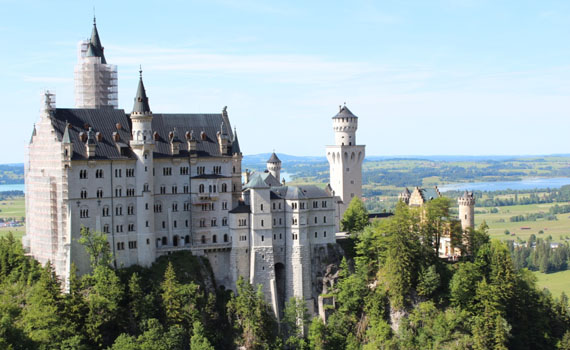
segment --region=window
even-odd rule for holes
[[[281,203],[278,204],[278,209],[281,210]]]
[[[115,189],[115,197],[121,197],[122,195],[122,188],[119,187]]]
[[[162,245],[167,245],[168,241],[167,237],[163,236],[162,239]]]
[[[273,218],[273,226],[276,226],[276,220],[277,219]]]
[[[103,178],[103,170],[101,169],[97,169],[95,174],[96,176],[96,178]]]
[[[202,235],[201,238],[201,243],[204,244],[206,243],[206,239],[204,235]]]
[[[126,177],[134,177],[135,175],[135,169],[131,168],[130,169],[126,169]]]
[[[189,202],[185,202],[184,205],[184,211],[190,211],[190,204]]]
[[[79,173],[79,178],[82,179],[87,179],[87,170],[80,170]]]
[[[173,204],[172,202],[172,210],[173,212],[177,212],[178,210],[178,205],[175,201]]]
[[[118,178],[122,177],[122,169],[115,169],[115,177],[119,177]]]
[[[149,186],[146,182],[143,186],[143,191],[145,192],[149,192]]]
[[[239,241],[245,241],[247,240],[247,236],[245,235],[243,235],[239,237]],[[247,249],[246,252],[247,254]]]
[[[300,209],[305,209],[305,204],[306,203],[302,202],[300,204]]]
[[[221,168],[223,167],[219,166],[214,166],[213,169],[213,173],[216,174],[221,174]]]
[[[173,222],[173,227],[176,228],[177,228],[177,222],[175,219]]]
[[[190,237],[191,236],[187,235],[185,236],[185,240],[184,240],[186,244],[189,244],[190,242]]]
[[[129,241],[128,243],[129,249],[136,249],[137,247],[137,241]]]
[[[103,228],[103,232],[106,233],[110,233],[110,229],[109,224],[105,224]]]
[[[146,227],[149,227],[149,221],[146,221],[145,224]]]
[[[127,197],[131,197],[135,195],[135,189],[133,188],[128,188],[126,192]]]
[[[327,217],[325,216],[323,216],[323,223],[326,223],[327,221]]]
[[[189,173],[189,167],[180,167],[180,175],[188,175]]]
[[[217,235],[213,235],[212,237],[212,241],[213,243],[217,243]]]
[[[314,220],[315,225],[317,222],[317,218],[315,215]]]
[[[261,240],[263,243],[264,239],[264,235],[261,235]]]
[[[199,193],[204,193],[204,184],[200,184],[199,187]]]
[[[296,219],[298,218],[292,218],[292,225],[297,225],[298,220]]]
[[[172,168],[170,167],[167,167],[163,168],[163,175],[166,176],[171,176],[172,174]]]
[[[120,205],[116,207],[115,214],[116,216],[120,216],[124,215],[122,213],[122,205],[121,207]]]
[[[239,219],[238,222],[238,226],[242,226],[242,227],[247,225],[247,220],[245,219]]]
[[[184,185],[183,187],[183,191],[185,194],[189,193],[189,187],[188,185]]]
[[[173,186],[172,187],[172,192],[173,194],[177,194],[177,186],[175,185]]]
[[[322,208],[326,208],[327,206],[327,201],[322,201],[321,205],[322,203]]]
[[[161,213],[162,211],[162,205],[159,201],[159,203],[154,204],[154,212],[157,213]]]
[[[124,247],[124,242],[117,242],[117,250],[122,250],[126,249]]]
[[[279,239],[282,239],[282,234],[280,232],[279,237]]]
[[[276,209],[276,205],[275,201],[272,205],[272,209],[275,210]]]
[[[115,232],[119,233],[123,232],[123,225],[116,225],[116,229]]]
[[[227,204],[229,204],[225,201],[223,202],[222,203],[222,208],[223,210],[227,210],[228,208]]]
[[[227,192],[227,184],[223,183],[221,186],[221,192]]]
[[[314,232],[314,238],[317,238],[317,232]]]
[[[216,227],[217,225],[217,220],[218,219],[214,218],[212,219],[211,220],[211,227]]]
[[[99,188],[97,191],[97,198],[102,198],[103,196],[103,190]]]
[[[326,231],[324,231],[323,235],[326,239],[327,234]]]
[[[82,199],[86,199],[87,197],[87,191],[88,190],[82,189],[80,193],[80,198]]]
[[[228,242],[228,234],[224,234],[223,239],[224,242]]]
[[[262,228],[264,225],[264,220],[262,220],[260,222]]]
[[[160,194],[164,194],[166,193],[166,189],[164,185],[161,185],[160,190]]]
[[[282,225],[282,218],[279,218],[279,225]]]
[[[127,214],[130,215],[134,215],[134,204],[133,206],[132,204],[128,206],[127,210]]]
[[[103,206],[102,212],[102,216],[104,217],[108,217],[109,215],[109,207],[105,206],[104,208]]]
[[[203,175],[205,172],[205,167],[203,166],[198,166],[197,169],[197,174],[199,175]]]
[[[134,226],[135,227],[134,223],[130,223],[129,225],[128,223],[128,231],[131,232],[135,231],[135,230]]]
[[[298,234],[292,234],[292,240],[297,240],[298,238]]]
[[[297,204],[298,203],[294,202],[291,204],[292,208],[293,209],[297,209]]]
[[[228,220],[225,216],[223,219],[222,217],[222,226],[228,226]]]
[[[204,218],[202,218],[201,220],[200,218],[199,225],[201,227],[206,227],[206,222]]]
[[[313,201],[312,204],[313,204],[313,208],[318,208],[318,201]]]
[[[164,221],[162,221],[162,228],[165,229],[166,227],[166,222]]]
[[[185,227],[189,227],[189,220],[185,220]]]
[[[212,190],[212,185],[209,185],[209,191],[211,194]]]

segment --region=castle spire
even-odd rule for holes
[[[93,22],[93,27],[90,40],[90,48],[92,51],[92,56],[100,57],[101,59],[101,63],[103,64],[107,64],[104,54],[104,49],[101,43],[98,32],[96,24],[96,19],[94,15]]]
[[[134,100],[133,113],[144,114],[150,114],[152,113],[149,106],[148,99],[144,85],[142,77],[142,68],[140,68],[139,73],[140,75],[137,93]]]

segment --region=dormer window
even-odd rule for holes
[[[158,141],[159,139],[159,135],[156,131],[153,133],[153,137],[154,141]]]
[[[200,135],[202,141],[206,141],[207,140],[207,136],[205,132],[203,130]]]

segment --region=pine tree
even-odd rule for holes
[[[161,293],[163,308],[164,308],[166,324],[169,325],[181,324],[183,320],[183,311],[182,313],[183,302],[180,285],[177,280],[176,275],[172,264],[170,261],[165,271],[163,282],[161,284],[162,295]]]
[[[201,323],[197,321],[193,325],[193,334],[191,338],[190,346],[191,350],[214,350],[214,348],[209,341],[205,336],[205,332],[203,327]]]

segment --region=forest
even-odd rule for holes
[[[319,317],[310,318],[303,300],[290,299],[278,321],[258,288],[240,278],[235,292],[216,287],[208,261],[185,252],[163,256],[149,268],[113,269],[105,234],[83,230],[81,240],[91,257],[92,272],[80,277],[73,272],[64,293],[51,265],[40,266],[36,261],[25,255],[20,242],[9,235],[0,239],[0,349],[232,349],[334,349],[570,349],[570,316],[567,296],[554,299],[548,292],[537,290],[535,278],[529,270],[512,258],[510,249],[506,244],[489,238],[484,225],[453,240],[463,253],[459,262],[439,259],[434,248],[454,223],[448,221],[450,202],[445,197],[431,201],[423,210],[399,204],[392,217],[368,224],[363,204],[355,199],[343,219],[343,226],[351,231],[351,238],[343,244],[346,255],[339,267],[338,279],[329,294],[335,302],[327,311],[326,323]]]

